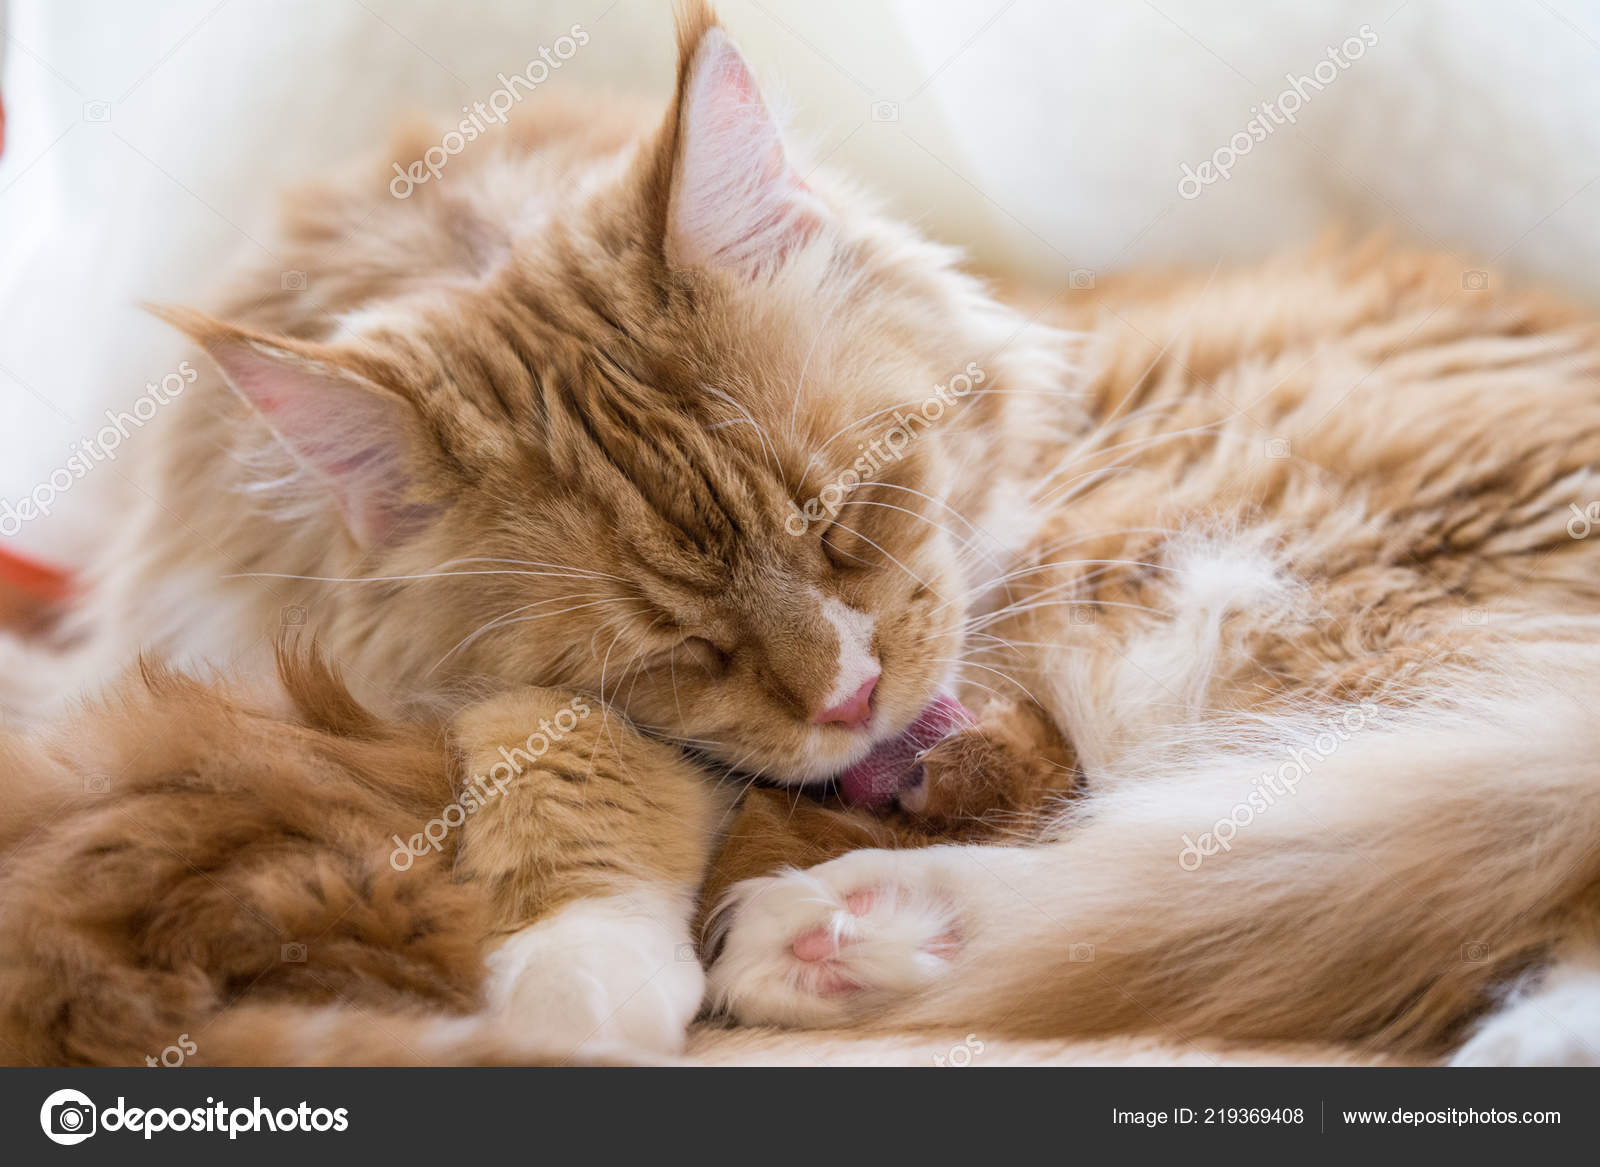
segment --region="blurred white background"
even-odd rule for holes
[[[1137,264],[1245,260],[1337,224],[1358,230],[1385,226],[1503,278],[1533,278],[1600,299],[1600,6],[1590,0],[1325,0],[1289,5],[1219,0],[723,0],[718,8],[815,158],[857,176],[930,234],[964,246],[988,270],[1029,276],[1050,289]],[[106,407],[122,407],[175,367],[183,347],[134,305],[141,298],[202,304],[238,258],[271,254],[274,192],[383,141],[389,125],[406,111],[457,115],[578,23],[591,38],[545,87],[607,86],[665,97],[672,74],[670,8],[650,0],[0,0],[7,143],[0,165],[0,503],[27,493],[103,424]],[[73,562],[116,519],[125,467],[107,463],[59,496],[53,516],[22,525],[16,545]],[[1365,26],[1369,44],[1296,114],[1235,161],[1230,176],[1182,198],[1178,179],[1221,149],[1296,77],[1306,77]],[[537,92],[510,116],[533,117]]]

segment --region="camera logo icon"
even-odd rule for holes
[[[900,112],[898,103],[885,100],[880,100],[872,103],[870,109],[871,120],[875,122],[898,122]]]
[[[87,1096],[77,1090],[63,1089],[48,1095],[41,1108],[40,1119],[42,1130],[50,1140],[61,1145],[75,1145],[94,1135],[97,1128],[97,1107]]]

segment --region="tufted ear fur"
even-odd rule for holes
[[[157,313],[203,345],[231,387],[259,413],[294,457],[326,485],[354,539],[363,547],[382,543],[415,508],[407,506],[409,448],[417,417],[406,399],[347,366],[338,350],[259,334],[196,312],[162,309]]]
[[[719,269],[750,277],[777,264],[820,232],[827,212],[788,161],[779,124],[764,101],[748,65],[725,31],[704,10],[693,10],[680,23],[680,63],[674,108],[660,146],[670,167],[664,248],[668,260],[677,264]]]

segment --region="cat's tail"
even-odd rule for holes
[[[71,798],[93,788],[94,776],[76,773],[52,755],[38,739],[0,731],[0,855],[7,854],[66,806]]]
[[[1106,775],[1059,843],[1040,848],[991,849],[968,858],[962,848],[939,849],[969,908],[964,949],[950,973],[891,1012],[895,1022],[944,1022],[1037,1034],[1091,1034],[1155,1028],[1211,1038],[1357,1040],[1411,1052],[1441,1052],[1515,978],[1561,951],[1600,941],[1600,674],[1576,649],[1554,649],[1490,692],[1462,693],[1406,712],[1361,705],[1239,730],[1273,744],[1246,749],[1188,746],[1132,774]]]
[[[589,1043],[576,1050],[559,1048],[558,1043],[540,1042],[536,1036],[518,1037],[502,1021],[487,1015],[452,1016],[438,1013],[388,1011],[344,1005],[272,1004],[241,1004],[224,1012],[190,1038],[194,1050],[183,1052],[193,1064],[248,1066],[399,1066],[510,1065],[529,1066],[662,1064],[664,1058],[617,1044]]]

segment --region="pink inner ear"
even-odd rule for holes
[[[328,486],[351,532],[364,547],[379,542],[414,512],[403,503],[406,490],[404,402],[344,372],[312,363],[292,354],[249,343],[232,341],[212,347],[211,354],[235,389],[263,415],[286,447]]]
[[[706,34],[693,62],[683,121],[684,142],[674,185],[671,219],[672,240],[677,257],[686,263],[750,273],[776,264],[810,240],[822,227],[818,203],[787,160],[779,127],[761,97],[753,76],[733,43],[718,29]]]

